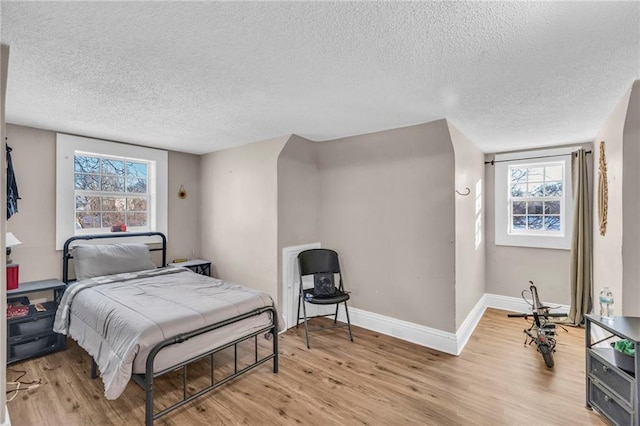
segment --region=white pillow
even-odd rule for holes
[[[153,269],[157,266],[152,262],[148,246],[144,244],[107,244],[105,245],[80,245],[74,246],[72,254],[74,261],[76,279],[79,280],[107,275]]]

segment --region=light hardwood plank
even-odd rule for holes
[[[523,347],[525,322],[520,319],[508,319],[503,311],[488,308],[461,356],[456,357],[363,329],[354,328],[355,343],[348,342],[346,328],[311,333],[311,350],[306,349],[303,329],[292,329],[280,336],[280,373],[273,374],[268,363],[155,422],[161,425],[287,425],[300,424],[389,425],[408,424],[453,425],[581,424],[602,425],[607,424],[595,413],[585,408],[585,379],[584,330],[575,328],[559,332],[555,369],[548,370],[534,347]],[[12,422],[16,425],[107,425],[142,424],[144,417],[144,392],[132,381],[118,401],[109,401],[104,398],[101,380],[89,380],[89,356],[70,339],[68,350],[9,366],[9,381],[18,375],[11,370],[26,370],[25,382],[42,378],[44,383],[36,389],[21,392],[8,406]],[[175,372],[158,381],[156,389],[164,395],[158,399],[158,408],[181,396],[181,372]],[[209,362],[205,359],[189,369],[191,392],[208,381]],[[226,351],[217,355],[214,361],[228,371],[232,368],[232,352]],[[242,359],[253,356],[250,349]],[[260,339],[265,348],[270,344]]]

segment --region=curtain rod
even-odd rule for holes
[[[525,160],[538,159],[557,157],[576,154],[577,155],[575,151],[574,152],[566,154],[561,154],[551,155],[532,157],[521,158],[517,158],[501,160],[497,160],[485,161],[484,163],[485,165],[489,164],[493,165],[496,163],[515,161]],[[587,154],[591,154],[592,152],[591,150],[584,152]]]

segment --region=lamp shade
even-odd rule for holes
[[[21,241],[18,240],[12,232],[7,232],[6,235],[6,247],[11,247],[17,245],[22,244]]]

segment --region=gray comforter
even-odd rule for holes
[[[106,399],[116,399],[124,390],[133,372],[143,372],[147,356],[154,345],[175,335],[200,328],[266,306],[274,305],[270,296],[264,292],[197,274],[183,268],[166,267],[154,270],[108,276],[85,280],[72,284],[65,292],[57,312],[54,327],[54,331],[70,336],[92,356],[98,365],[105,387]],[[245,333],[260,329],[271,322],[270,314],[265,313],[164,349],[155,360],[155,370],[168,368],[182,360],[196,356],[239,337],[238,333]]]

